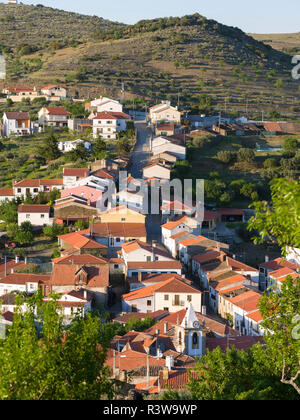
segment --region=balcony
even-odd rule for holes
[[[173,300],[172,303],[173,306],[183,307],[185,306],[185,302],[183,301]]]

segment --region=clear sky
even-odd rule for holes
[[[259,33],[279,33],[300,32],[300,0],[250,0],[246,1],[240,0],[154,0],[147,1],[135,0],[59,0],[23,0],[23,4],[41,4],[55,8],[91,15],[95,15],[115,21],[132,24],[142,19],[149,19],[158,17],[175,16],[181,16],[197,12],[208,18],[216,20],[227,25],[239,27],[246,32]]]

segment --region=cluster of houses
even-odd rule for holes
[[[94,138],[100,137],[107,139],[116,140],[118,132],[127,130],[127,122],[131,117],[123,111],[123,105],[118,101],[106,97],[102,97],[91,102],[85,103],[85,110],[90,113],[87,119],[73,119],[65,107],[61,106],[43,106],[38,112],[38,121],[31,121],[29,112],[5,112],[3,116],[2,131],[2,137],[30,135],[37,131],[42,131],[47,127],[57,129],[68,128],[73,131],[79,131],[84,134],[87,128],[91,130]],[[67,87],[52,85],[44,88],[38,91],[34,88],[21,87],[7,88],[3,89],[2,93],[15,102],[28,98],[32,99],[42,97],[49,101],[59,101],[67,98]],[[77,147],[79,143],[77,139],[76,143],[65,144],[61,145],[61,151],[70,151]],[[88,141],[85,145],[88,151],[90,148],[90,144]]]
[[[21,292],[31,295],[38,290],[42,290],[45,302],[51,299],[50,291],[60,294],[58,304],[67,325],[77,314],[83,315],[98,306],[109,307],[116,301],[115,279],[125,279],[126,289],[116,297],[122,309],[112,320],[125,325],[132,318],[145,319],[149,317],[155,320],[155,325],[141,333],[132,330],[123,336],[115,336],[111,343],[106,363],[112,370],[112,375],[123,381],[128,381],[139,392],[158,393],[168,388],[183,389],[188,379],[187,371],[195,366],[196,358],[217,347],[225,351],[227,347],[235,346],[245,350],[257,342],[262,342],[265,333],[259,308],[261,293],[271,287],[279,290],[288,275],[295,279],[299,274],[300,264],[299,258],[292,253],[285,259],[267,260],[256,269],[240,261],[231,253],[229,244],[210,239],[203,234],[202,224],[198,223],[194,210],[178,201],[165,202],[161,207],[161,240],[157,242],[149,241],[146,226],[146,216],[135,207],[123,204],[103,210],[98,205],[109,181],[116,178],[118,172],[99,165],[99,169],[65,168],[62,180],[24,180],[14,184],[10,192],[5,191],[6,199],[57,189],[62,193],[52,208],[45,205],[20,205],[18,211],[18,222],[29,221],[35,226],[56,223],[64,223],[70,226],[70,232],[58,237],[60,257],[52,259],[50,274],[24,274],[28,260],[4,260],[0,265],[0,293],[2,320],[5,325],[11,325],[16,304],[16,294]],[[230,217],[242,218],[243,214],[236,210],[216,209],[215,219]],[[77,231],[71,226],[78,220],[90,221],[87,229]],[[205,217],[211,221],[211,211]],[[147,365],[149,370],[151,379],[147,378]],[[129,177],[130,182],[137,181]]]
[[[2,324],[12,325],[17,293],[21,292],[31,295],[41,289],[45,301],[51,299],[51,291],[60,294],[58,305],[67,325],[77,315],[83,315],[99,306],[109,308],[117,302],[119,309],[111,321],[124,325],[132,318],[143,319],[152,318],[155,325],[143,332],[131,331],[122,336],[115,336],[111,342],[106,362],[112,371],[112,376],[130,384],[139,392],[159,393],[166,389],[183,389],[188,381],[188,368],[192,370],[198,357],[218,347],[223,351],[232,346],[244,350],[259,342],[263,342],[264,330],[258,305],[262,292],[272,289],[279,291],[287,276],[298,277],[300,268],[300,251],[291,250],[286,258],[267,259],[256,269],[239,260],[231,253],[230,244],[209,237],[207,233],[214,230],[220,223],[245,220],[244,211],[239,209],[205,209],[203,220],[198,221],[196,208],[175,199],[163,200],[160,207],[160,224],[161,236],[158,241],[149,240],[147,217],[142,210],[145,198],[141,190],[141,181],[128,176],[125,186],[114,192],[108,201],[106,194],[112,183],[118,183],[120,170],[127,163],[121,160],[104,159],[87,168],[64,168],[62,179],[26,179],[13,183],[12,188],[0,188],[0,201],[57,190],[61,193],[53,205],[21,204],[18,208],[18,224],[28,221],[36,228],[56,224],[69,226],[69,232],[58,237],[59,257],[51,260],[51,271],[47,274],[25,274],[28,259],[5,260],[0,261],[0,293]],[[181,125],[181,113],[169,103],[165,102],[150,109],[149,117],[157,135],[151,139],[152,163],[143,169],[143,177],[146,181],[170,179],[170,172],[175,162],[186,158],[185,129]],[[86,109],[90,111],[94,136],[109,138],[124,128],[128,118],[118,102],[106,97],[86,104]],[[87,221],[88,229],[75,230],[76,221]],[[50,108],[43,108],[39,113],[45,124]],[[71,146],[61,144],[62,150],[68,151]],[[124,287],[114,287],[120,278]]]

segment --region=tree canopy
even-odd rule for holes
[[[258,232],[254,238],[254,243],[262,243],[266,240],[271,240],[276,241],[285,255],[286,251],[286,247],[291,247],[300,248],[300,185],[298,181],[282,178],[271,181],[271,203],[265,202],[255,202],[253,206],[256,214],[249,220],[248,230]]]

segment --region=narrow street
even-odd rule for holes
[[[142,179],[143,176],[142,171],[143,167],[147,166],[150,160],[150,153],[149,144],[151,136],[151,129],[147,127],[146,121],[136,121],[135,126],[137,130],[137,140],[134,151],[133,162],[131,168],[131,175],[135,178]]]
[[[137,142],[134,150],[133,161],[131,168],[131,175],[135,178],[142,179],[143,177],[142,169],[150,163],[151,154],[149,148],[150,144],[150,139],[152,134],[151,130],[147,125],[145,121],[135,121],[135,126],[137,130]],[[157,242],[161,241],[161,215],[150,215],[150,199],[149,201],[149,214],[147,215],[146,222],[147,238],[148,242],[156,241]]]

